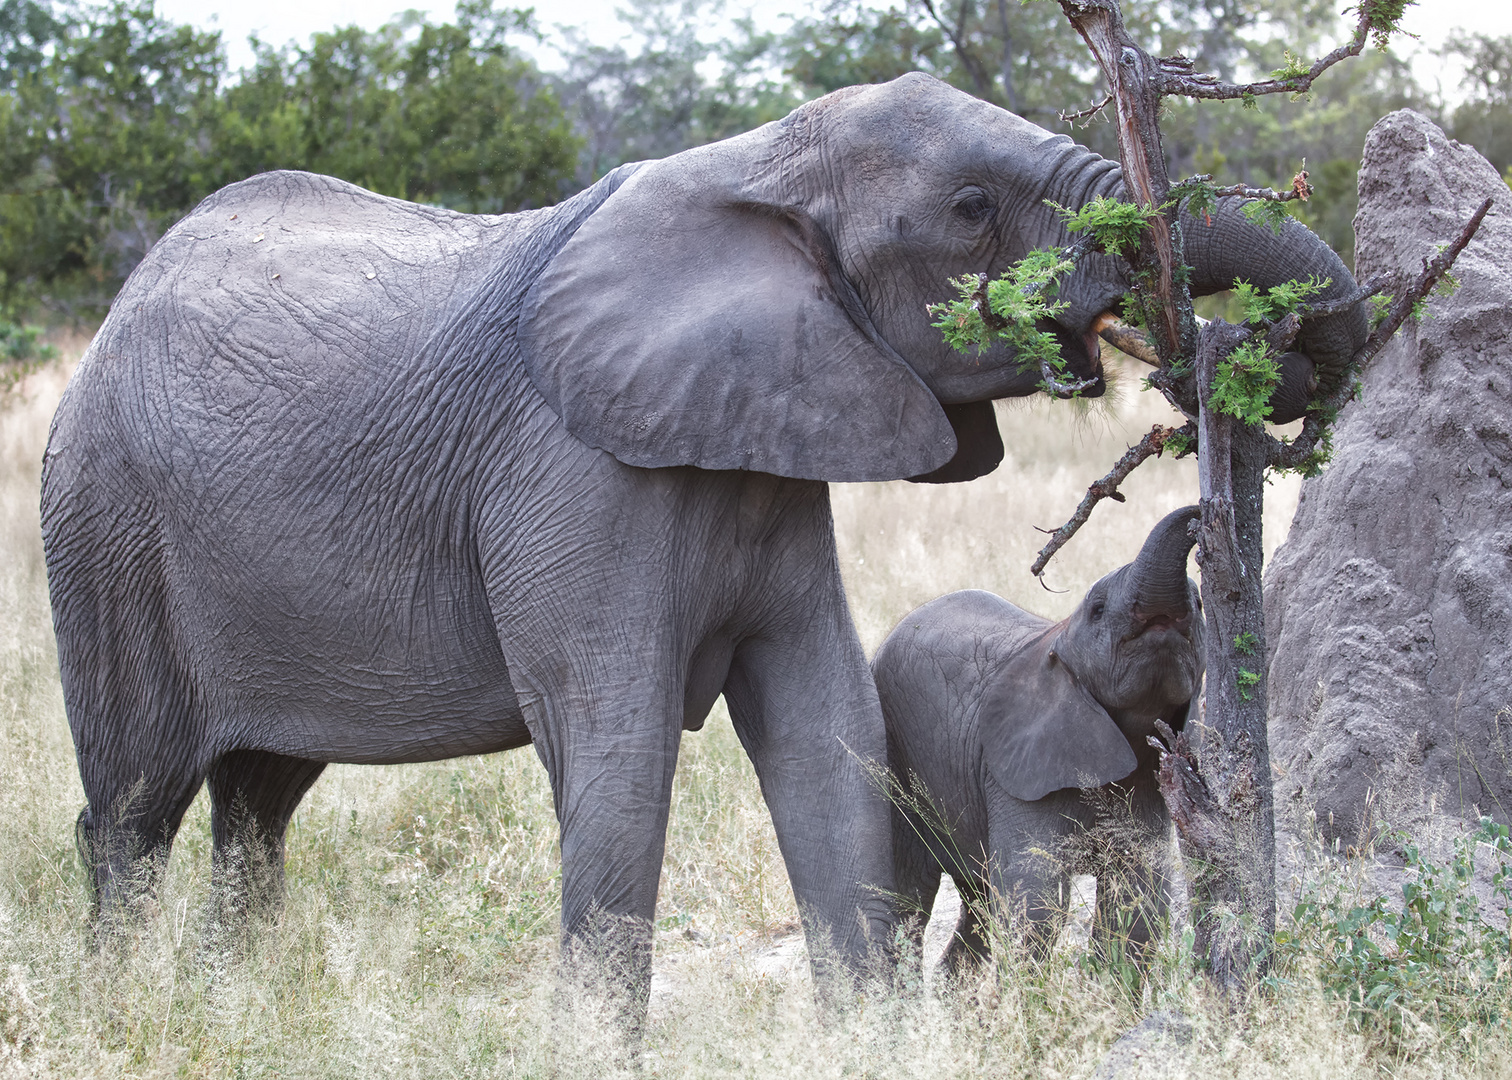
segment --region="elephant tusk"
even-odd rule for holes
[[[1094,321],[1093,326],[1102,339],[1121,351],[1139,360],[1157,368],[1162,366],[1153,344],[1143,332],[1118,320],[1111,312],[1106,312]]]

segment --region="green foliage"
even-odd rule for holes
[[[1258,645],[1258,638],[1253,632],[1247,631],[1237,635],[1234,639],[1234,648],[1241,654],[1247,656],[1254,656]]]
[[[492,10],[488,0],[463,0],[455,24],[434,25],[411,13],[371,33],[354,27],[316,35],[309,48],[258,46],[256,68],[229,85],[220,35],[173,24],[157,15],[151,0],[124,0],[72,9],[67,20],[13,0],[0,11],[0,50],[21,60],[0,78],[0,304],[33,301],[44,296],[97,309],[163,231],[202,198],[225,184],[266,169],[292,167],[327,172],[388,194],[473,210],[508,210],[555,200],[572,166],[578,144],[556,98],[532,64],[506,44],[506,35],[530,32],[525,14]]]
[[[1217,205],[1217,187],[1208,175],[1201,175],[1188,178],[1170,187],[1169,205],[1180,205],[1184,200],[1186,210],[1194,217],[1202,217],[1210,222],[1210,215]]]
[[[1310,65],[1303,59],[1295,56],[1288,49],[1284,54],[1284,62],[1282,66],[1271,71],[1271,77],[1281,81],[1288,81],[1299,80],[1306,77],[1310,70]],[[1305,92],[1300,92],[1292,97],[1294,101],[1306,96]]]
[[[508,35],[530,31],[528,15],[514,10],[493,11],[486,0],[466,0],[457,6],[457,24],[434,25],[412,11],[372,32],[354,26],[314,35],[308,48],[259,46],[255,68],[225,95],[218,149],[231,175],[244,175],[272,168],[296,167],[343,177],[379,193],[475,212],[502,212],[554,201],[577,151],[570,127],[554,95],[542,86],[533,66],[507,44]]]
[[[1458,289],[1460,282],[1453,274],[1445,274],[1428,294],[1417,299],[1414,303],[1408,317],[1413,321],[1418,322],[1431,318],[1432,314],[1429,310],[1429,305],[1433,299],[1451,296]]]
[[[1098,196],[1074,211],[1048,200],[1046,202],[1063,216],[1067,230],[1072,233],[1092,232],[1096,239],[1098,250],[1116,256],[1136,251],[1155,212],[1130,202]]]
[[[1274,233],[1279,235],[1286,223],[1292,219],[1292,215],[1288,209],[1288,203],[1269,199],[1254,199],[1246,202],[1242,208],[1242,213],[1253,224],[1269,228]]]
[[[1291,927],[1277,936],[1278,952],[1284,960],[1306,956],[1327,992],[1347,1002],[1356,1023],[1393,1037],[1426,1020],[1447,1033],[1467,1035],[1472,1028],[1504,1027],[1509,1019],[1507,974],[1512,965],[1512,947],[1506,919],[1512,916],[1512,846],[1507,827],[1483,816],[1476,831],[1455,840],[1446,863],[1434,862],[1406,835],[1394,834],[1411,879],[1403,884],[1400,907],[1379,895],[1360,900],[1309,880],[1292,912]],[[1487,920],[1473,889],[1477,855],[1483,848],[1495,863],[1490,889],[1499,922]]]
[[[1392,34],[1400,32],[1398,24],[1407,8],[1416,5],[1417,0],[1361,0],[1358,9],[1368,16],[1371,34],[1378,49],[1384,50],[1389,47],[1389,39]]]
[[[1270,415],[1270,396],[1280,382],[1280,368],[1278,359],[1265,341],[1257,337],[1251,337],[1218,363],[1210,399],[1211,407],[1248,425],[1260,423]]]
[[[1254,689],[1261,681],[1261,674],[1241,668],[1237,674],[1236,679],[1240,695],[1246,702],[1254,697]]]
[[[858,82],[879,82],[916,69],[1055,130],[1070,131],[1070,126],[1058,120],[1059,112],[1101,97],[1101,80],[1082,43],[1055,3],[958,3],[927,5],[919,0],[895,0],[882,10],[861,0],[823,0],[814,4],[820,14],[800,17],[777,45],[774,57],[805,98]],[[1116,154],[1116,141],[1105,124],[1079,132],[1079,138],[1104,153]],[[1158,17],[1150,4],[1124,12],[1131,25],[1146,27]]]
[[[1392,294],[1375,294],[1369,298],[1370,309],[1369,324],[1372,331],[1386,320],[1395,299]]]
[[[1196,440],[1194,436],[1189,434],[1184,430],[1179,430],[1167,439],[1165,446],[1177,459],[1183,457],[1196,450]]]
[[[1052,318],[1066,307],[1065,302],[1052,300],[1060,278],[1073,269],[1074,263],[1059,251],[1039,250],[1022,259],[997,280],[988,282],[984,275],[969,275],[949,282],[958,291],[959,299],[930,305],[928,310],[948,343],[958,351],[987,347],[1000,342],[1014,350],[1018,364],[1030,370],[1045,364],[1058,373],[1065,370],[1057,342],[1052,334],[1038,329],[1038,322]]]
[[[1458,57],[1464,66],[1465,74],[1461,84],[1466,99],[1441,123],[1454,139],[1473,144],[1504,176],[1512,172],[1512,35],[1495,38],[1483,34],[1456,32],[1449,36],[1442,51],[1445,55]]]
[[[1304,280],[1292,280],[1267,289],[1257,289],[1248,282],[1240,281],[1235,283],[1234,292],[1243,310],[1247,322],[1257,324],[1274,322],[1304,307],[1309,299],[1326,288],[1332,281],[1327,278],[1320,279],[1314,276]]]
[[[50,345],[39,342],[41,330],[35,326],[17,324],[0,316],[0,398],[33,370],[56,355],[56,350]]]

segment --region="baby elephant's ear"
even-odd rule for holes
[[[1027,801],[1038,800],[1059,789],[1102,785],[1127,777],[1138,765],[1133,750],[1110,716],[1086,691],[1045,642],[1021,652],[999,669],[983,697],[978,716],[985,765],[996,782],[1012,796]]]
[[[941,405],[908,364],[878,335],[824,228],[802,206],[773,194],[783,157],[778,124],[646,165],[605,201],[558,252],[524,299],[518,336],[526,369],[534,385],[576,437],[634,466],[756,470],[794,478],[840,481],[899,479],[931,473],[954,459],[957,439]]]

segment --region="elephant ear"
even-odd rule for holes
[[[575,436],[633,466],[755,470],[795,478],[842,481],[898,479],[933,472],[953,459],[958,443],[945,411],[916,374],[878,334],[841,267],[829,236],[804,209],[770,192],[777,181],[760,179],[776,159],[782,125],[770,125],[740,137],[648,164],[622,185],[569,239],[525,297],[518,334],[525,366],[534,385]]]
[[[985,767],[1000,787],[1019,800],[1035,801],[1059,789],[1107,784],[1128,776],[1138,765],[1132,748],[1109,714],[1094,700],[1046,642],[1020,652],[998,669],[983,695],[978,715]]]

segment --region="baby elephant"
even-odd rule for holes
[[[967,590],[938,598],[907,615],[878,652],[872,665],[886,720],[890,768],[903,789],[893,812],[893,843],[898,886],[904,905],[926,913],[932,908],[942,872],[952,875],[965,904],[945,961],[950,971],[989,952],[979,920],[985,910],[1003,927],[1021,906],[1029,919],[1027,939],[1040,956],[1054,943],[1077,852],[1101,850],[1113,857],[1092,860],[1085,870],[1099,875],[1094,934],[1099,947],[1124,936],[1138,957],[1166,912],[1170,819],[1156,783],[1157,756],[1146,742],[1159,718],[1179,732],[1194,707],[1203,670],[1203,622],[1197,588],[1185,572],[1199,510],[1189,506],[1166,516],[1151,533],[1136,560],[1097,581],[1070,617],[1058,623],[1035,616],[988,592]]]

